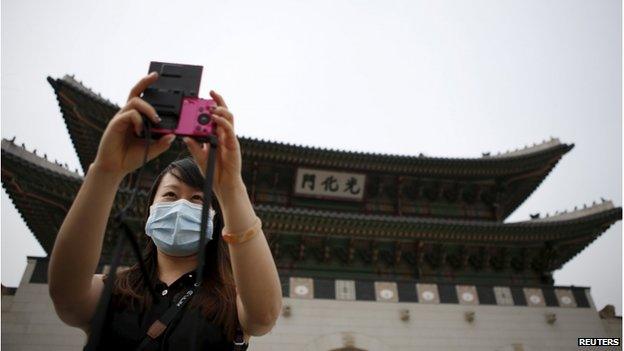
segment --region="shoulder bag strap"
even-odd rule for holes
[[[195,291],[196,286],[193,286],[175,303],[169,307],[165,313],[158,319],[152,323],[138,348],[137,351],[142,350],[148,345],[158,338],[159,336],[163,334],[171,322],[178,316],[180,312],[187,304],[192,297]]]

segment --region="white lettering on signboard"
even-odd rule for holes
[[[303,168],[298,168],[296,176],[295,186],[294,190],[296,195],[312,196],[317,197],[328,197],[338,199],[352,200],[361,201],[363,198],[366,175],[362,174],[350,173],[327,170],[319,170]]]

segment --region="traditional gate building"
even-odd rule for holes
[[[284,301],[283,313],[272,332],[260,338],[252,337],[250,350],[298,350],[317,351],[346,350],[576,350],[577,337],[621,337],[621,320],[607,309],[598,314],[588,287],[554,286],[552,274],[622,217],[622,209],[605,200],[567,212],[532,216],[526,221],[511,223],[503,222],[534,191],[573,145],[553,139],[519,150],[474,158],[439,158],[422,155],[402,156],[330,150],[241,137],[244,181],[256,211],[260,217],[282,281]],[[59,228],[81,184],[82,174],[10,140],[2,139],[2,184],[32,233],[49,255]],[[47,290],[47,257],[29,257],[27,268],[18,289],[2,289],[2,347],[8,350],[79,350],[85,341],[82,331],[64,325],[55,314]],[[97,95],[69,75],[59,79],[49,78],[84,174],[93,160],[103,131],[119,107]],[[124,206],[137,180],[141,190],[129,219],[141,241],[148,189],[156,173],[186,150],[183,143],[176,143],[164,155],[149,163],[140,181],[133,173],[124,180],[113,206],[114,213]],[[111,254],[115,234],[107,230],[100,269],[105,270]],[[133,257],[128,249],[125,264],[133,264]]]

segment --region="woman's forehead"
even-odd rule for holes
[[[169,172],[167,172],[163,177],[160,184],[159,188],[163,189],[168,188],[176,189],[180,189],[192,191],[197,191],[201,192],[201,189],[197,189],[192,187],[185,183]]]

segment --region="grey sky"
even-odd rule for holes
[[[560,211],[607,198],[622,206],[621,43],[621,1],[612,0],[527,0],[455,1],[365,0],[175,2],[165,1],[2,1],[2,77],[1,137],[17,137],[16,141],[69,165],[72,170],[80,167],[47,76],[60,77],[68,72],[115,103],[122,104],[132,84],[146,72],[150,60],[204,65],[201,96],[208,96],[208,89],[215,89],[225,97],[236,117],[237,134],[278,141],[332,148],[386,153],[451,157],[479,157],[482,152],[503,152],[554,137],[576,145],[528,200],[507,221],[527,220],[530,213]],[[556,284],[590,286],[598,309],[611,302],[621,315],[622,277],[622,228],[619,222],[555,274]],[[16,286],[25,268],[25,256],[44,254],[3,191],[2,204],[2,284]]]

